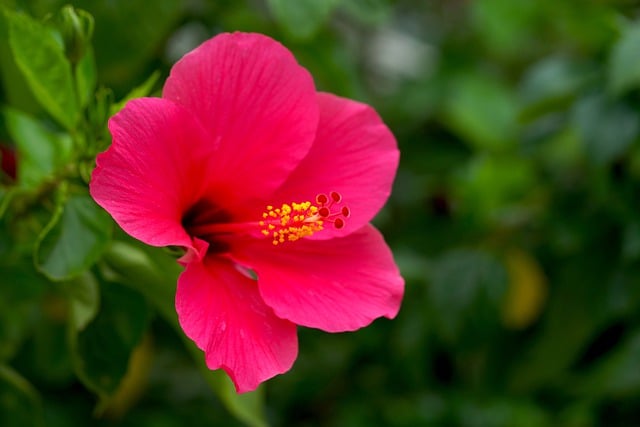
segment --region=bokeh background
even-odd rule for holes
[[[55,0],[0,0],[0,93],[3,174],[0,195],[0,426],[261,426],[299,426],[630,427],[640,423],[640,3],[628,0],[92,0],[68,2],[94,17],[93,36],[71,51],[59,10],[66,2]],[[86,197],[86,180],[96,151],[106,148],[105,119],[126,97],[158,93],[171,65],[189,50],[216,33],[235,30],[261,32],[282,41],[312,74],[319,89],[373,104],[396,135],[402,157],[392,197],[375,222],[387,238],[406,280],[406,297],[396,320],[379,320],[356,333],[332,334],[300,328],[300,355],[291,372],[268,381],[257,393],[236,397],[223,377],[207,373],[172,321],[172,291],[178,269],[165,251],[142,247],[115,229],[90,235],[103,242],[98,254],[72,271],[56,271],[55,249],[107,222]],[[44,21],[66,44],[69,62],[88,66],[73,75],[96,80],[83,86],[89,95],[79,100],[83,126],[70,130],[24,74],[42,37],[19,37],[21,27],[38,34],[31,22]],[[69,136],[84,143],[74,170],[56,162]],[[93,54],[96,75],[92,70],[86,52]],[[49,222],[53,211],[63,220]],[[36,174],[20,177],[20,168]]]

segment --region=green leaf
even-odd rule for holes
[[[618,346],[609,354],[597,362],[597,365],[586,374],[576,378],[572,383],[572,387],[580,393],[590,396],[600,396],[604,393],[613,397],[621,397],[634,394],[640,389],[640,373],[636,368],[638,359],[640,358],[640,331],[636,330],[623,344]]]
[[[468,142],[472,147],[483,150],[498,151],[507,150],[515,146],[517,126],[517,104],[514,96],[502,82],[479,74],[462,74],[453,78],[451,82],[451,92],[448,96],[444,112],[446,121],[452,129]]]
[[[41,382],[53,386],[63,386],[73,381],[74,377],[71,355],[67,343],[68,326],[67,328],[68,308],[67,299],[59,295],[50,293],[45,295],[43,302],[39,308],[37,321],[34,325],[28,340],[23,343],[16,358],[22,370],[28,373],[29,377],[36,378]]]
[[[373,25],[380,24],[388,19],[391,15],[391,6],[387,0],[346,0],[339,2],[339,6],[356,19],[363,23]]]
[[[41,400],[36,390],[18,373],[11,368],[5,365],[0,365],[0,424],[4,427],[39,427],[44,426],[44,420]]]
[[[0,188],[0,220],[7,211],[10,205],[12,200],[15,196],[17,192],[17,187],[13,187],[7,190],[8,189]]]
[[[14,59],[25,78],[34,95],[44,109],[66,129],[73,130],[79,118],[79,111],[77,103],[71,66],[64,53],[64,48],[56,39],[51,29],[23,14],[6,11],[9,23],[9,42]]]
[[[115,283],[108,283],[101,286],[101,305],[96,317],[83,328],[77,318],[71,323],[69,331],[72,360],[77,375],[87,387],[99,395],[103,401],[116,391],[127,371],[131,354],[140,341],[147,328],[151,313],[145,299],[138,293],[128,288]]]
[[[639,300],[636,282],[637,273],[628,278],[610,276],[613,263],[617,256],[609,251],[593,252],[592,246],[596,242],[586,240],[583,244],[583,250],[562,261],[562,266],[556,266],[550,279],[554,286],[551,292],[551,297],[542,321],[529,345],[519,352],[519,357],[513,361],[509,387],[515,392],[531,392],[537,389],[565,384],[570,367],[577,362],[590,343],[604,327],[626,310],[631,302]]]
[[[611,102],[602,94],[592,94],[578,101],[575,105],[573,111],[573,121],[583,142],[585,150],[590,159],[597,164],[605,164],[622,155],[629,147],[637,137],[640,130],[640,122],[637,112],[624,104]]]
[[[182,269],[174,258],[154,250],[153,258],[142,248],[115,239],[108,246],[104,254],[104,260],[108,268],[105,272],[105,276],[110,280],[124,284],[133,288],[145,295],[148,299],[171,326],[180,332],[174,301],[177,279]]]
[[[476,215],[480,218],[496,221],[508,221],[517,210],[525,208],[526,196],[531,196],[533,187],[536,182],[531,163],[516,155],[493,155],[488,154],[476,156],[472,159],[464,173],[459,176],[457,192],[463,203],[462,208],[471,215]]]
[[[71,196],[63,206],[59,206],[50,222],[44,229],[36,243],[35,252],[36,268],[52,280],[58,281],[71,278],[78,275],[87,269],[99,258],[109,242],[112,230],[112,221],[109,215],[101,208],[87,195],[76,195]]]
[[[551,425],[551,418],[537,405],[527,399],[520,400],[516,397],[506,398],[491,398],[479,399],[463,392],[458,396],[452,396],[454,410],[456,421],[450,424],[457,426],[482,427],[488,426],[497,427],[517,426],[522,427],[547,427]]]
[[[507,278],[505,267],[489,254],[484,252],[471,250],[453,250],[434,261],[431,267],[429,294],[436,318],[436,323],[443,337],[452,342],[468,337],[476,341],[480,341],[487,336],[488,331],[495,328],[499,320],[499,308],[506,290]]]
[[[9,20],[8,15],[5,10],[16,8],[10,5],[3,9],[0,4],[0,83],[2,84],[3,98],[6,104],[32,114],[36,114],[42,111],[41,107],[35,98],[13,57],[9,42]]]
[[[314,35],[324,24],[330,15],[336,5],[336,0],[269,0],[268,3],[273,14],[278,22],[293,38],[300,39],[307,39]]]
[[[232,383],[223,371],[219,370],[213,371],[207,368],[204,359],[204,354],[192,341],[185,336],[178,322],[174,301],[177,279],[181,269],[172,257],[156,249],[150,248],[141,248],[119,241],[114,241],[105,253],[104,259],[109,269],[105,272],[110,279],[127,285],[143,294],[151,302],[161,315],[176,331],[182,338],[204,378],[226,407],[234,416],[253,427],[262,427],[267,425],[264,412],[264,396],[262,388],[250,393],[237,394]]]
[[[554,56],[544,59],[531,67],[523,78],[519,93],[524,105],[521,115],[527,120],[555,110],[559,110],[567,106],[575,97],[578,91],[592,75],[591,69],[566,57],[560,56]]]
[[[523,1],[517,2],[498,0],[478,0],[469,4],[472,20],[479,43],[486,46],[490,52],[494,52],[504,57],[517,55],[524,56],[528,54],[529,49],[536,40],[535,27],[534,25],[541,8],[537,1]]]
[[[608,64],[608,85],[611,92],[618,95],[640,86],[640,23],[636,22],[625,29],[617,43],[612,48]]]
[[[41,122],[21,112],[6,107],[2,112],[10,135],[16,145],[18,153],[17,178],[19,185],[26,188],[34,188],[53,177],[54,173],[69,162],[72,152],[72,141],[69,135],[56,132],[48,128]]]
[[[41,302],[43,292],[48,285],[43,277],[35,271],[30,263],[19,263],[13,262],[8,265],[0,265],[3,286],[0,286],[0,361],[6,361],[12,358],[25,340],[34,325]]]
[[[65,284],[66,290],[70,300],[70,311],[73,327],[75,331],[82,331],[94,319],[98,312],[100,304],[100,292],[98,284],[93,274],[86,272],[74,280]]]

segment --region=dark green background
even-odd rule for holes
[[[93,0],[70,2],[95,17],[93,39],[78,41],[81,50],[49,58],[65,27],[55,15],[65,2],[0,0],[6,11],[0,23],[1,141],[19,150],[17,183],[4,176],[0,191],[0,426],[230,426],[248,423],[293,426],[631,427],[640,424],[640,6],[631,0],[271,0],[267,1]],[[406,280],[406,296],[397,320],[380,320],[353,334],[330,334],[300,328],[300,354],[293,370],[266,383],[258,393],[237,399],[222,376],[203,374],[200,354],[187,344],[175,323],[172,294],[178,268],[165,251],[143,247],[113,228],[110,221],[87,197],[86,184],[95,153],[106,147],[105,121],[113,104],[147,81],[134,95],[158,93],[171,65],[185,52],[219,31],[259,31],[282,41],[311,72],[319,89],[367,102],[375,107],[396,135],[402,156],[393,195],[375,222],[385,235]],[[93,85],[90,60],[59,81],[93,45],[98,83]],[[79,240],[84,246],[84,258],[59,259],[61,248]],[[60,66],[45,73],[35,61],[39,51]],[[56,95],[47,104],[34,88],[34,81],[44,81],[45,90]],[[121,382],[134,347],[137,351],[124,387]],[[78,86],[76,99],[66,99],[65,84]],[[30,81],[24,70],[42,70]],[[58,29],[50,40],[44,28]],[[33,28],[43,18],[47,26]]]

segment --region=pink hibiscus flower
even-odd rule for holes
[[[392,319],[399,311],[404,285],[389,249],[379,232],[369,222],[387,200],[400,156],[394,137],[373,109],[363,104],[316,91],[311,77],[286,48],[262,34],[219,34],[177,61],[164,87],[162,98],[143,98],[132,101],[108,123],[114,141],[107,151],[99,155],[89,188],[93,197],[128,234],[152,246],[181,246],[187,251],[179,261],[186,267],[177,283],[176,306],[181,328],[204,352],[210,369],[224,368],[240,393],[254,389],[263,381],[290,369],[297,355],[296,324],[332,332],[350,331],[363,327],[382,315]]]

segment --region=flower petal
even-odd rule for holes
[[[202,194],[209,167],[206,160],[210,158],[212,149],[207,143],[210,139],[194,118],[182,107],[170,101],[157,98],[141,98],[128,103],[122,111],[110,119],[109,126],[113,139],[111,147],[97,157],[97,164],[90,183],[90,192],[96,202],[109,212],[120,226],[130,235],[148,244],[156,246],[177,245],[187,247],[201,254],[206,252],[206,242],[193,242],[181,224],[183,216],[187,210]]]
[[[176,296],[176,307],[180,324],[186,334],[190,338],[205,352],[207,365],[211,369],[223,368],[233,381],[239,393],[254,390],[262,382],[278,374],[289,371],[297,355],[297,342],[296,327],[293,323],[276,317],[271,309],[265,305],[259,294],[256,282],[235,269],[230,262],[213,257],[205,257],[202,262],[189,263],[179,278]]]
[[[342,194],[342,204],[349,207],[350,215],[343,228],[338,229],[328,226],[322,232],[314,234],[310,239],[326,239],[349,234],[367,224],[381,208],[388,198],[399,160],[399,153],[394,136],[372,108],[364,104],[325,93],[319,93],[320,119],[316,139],[310,151],[273,198],[272,205],[295,202],[314,201],[317,194],[321,193],[328,194],[333,190]]]
[[[330,332],[355,330],[368,324],[381,315],[392,319],[398,312],[404,289],[404,282],[395,264],[391,253],[382,236],[373,226],[368,225],[348,236],[329,240],[311,240],[303,239],[274,246],[267,240],[255,240],[238,245],[232,249],[232,257],[239,263],[251,268],[257,273],[260,292],[266,304],[273,308],[276,315],[300,325],[318,328]]]
[[[265,36],[257,34],[234,33],[219,35],[202,44],[175,64],[163,90],[163,96],[183,105],[197,116],[201,122],[215,137],[218,150],[216,154],[217,178],[223,187],[233,188],[224,204],[234,206],[252,198],[272,193],[286,178],[308,151],[313,141],[318,121],[318,109],[312,77],[281,44]]]

